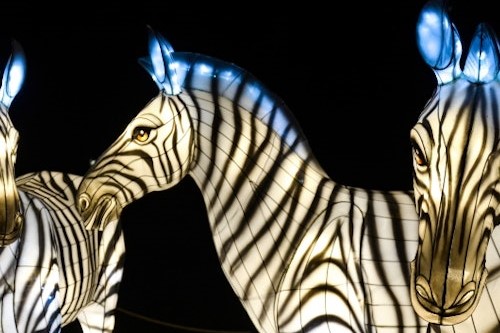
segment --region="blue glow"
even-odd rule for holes
[[[148,71],[152,76],[156,84],[169,95],[178,95],[181,91],[181,87],[179,83],[179,79],[176,72],[177,70],[177,66],[172,55],[174,52],[172,46],[160,35],[151,30],[150,29],[149,49],[149,53],[151,61],[151,66],[145,64]]]
[[[202,63],[203,64],[199,64],[199,70],[200,74],[204,75],[208,75],[211,76],[213,71],[213,67],[207,65]]]
[[[163,57],[160,46],[159,45],[157,40],[155,39],[151,39],[149,46],[149,52],[151,60],[151,62],[153,66],[153,72],[155,80],[160,83],[163,83],[165,79],[165,68],[163,65]]]
[[[13,53],[7,62],[5,70],[3,74],[2,82],[2,86],[0,88],[0,102],[9,108],[14,98],[20,90],[25,78],[26,61],[23,50],[18,43],[14,43],[13,48]]]
[[[426,62],[434,63],[439,57],[441,50],[441,41],[443,37],[441,35],[441,30],[439,27],[439,18],[437,14],[433,12],[425,12],[422,16],[423,23],[418,26],[418,33],[419,37],[418,42],[419,47],[425,49],[425,58]]]
[[[485,24],[480,24],[476,30],[472,40],[469,53],[464,68],[464,74],[467,78],[469,80],[473,82],[488,82],[495,79],[499,70],[499,62],[495,36],[493,32],[489,30]]]
[[[20,91],[22,84],[24,80],[24,73],[25,75],[24,68],[24,63],[22,63],[18,61],[16,61],[11,68],[9,78],[7,85],[7,94],[12,97],[14,97]]]
[[[441,6],[438,3],[430,1],[423,9],[419,17],[417,27],[417,45],[422,56],[425,62],[433,69],[439,84],[444,84],[452,81],[461,75],[460,60],[462,52],[462,47],[458,33]]]

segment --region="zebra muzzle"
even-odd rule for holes
[[[121,210],[112,196],[106,195],[101,196],[97,202],[93,203],[88,194],[84,193],[79,195],[78,204],[78,208],[85,226],[89,230],[103,230],[110,221],[118,220],[121,212]]]
[[[487,270],[484,269],[479,281],[470,281],[452,293],[447,293],[446,287],[436,289],[432,287],[432,282],[422,275],[415,274],[415,262],[411,262],[411,267],[411,300],[414,309],[419,316],[430,323],[442,325],[454,325],[463,321],[469,317],[476,308],[486,280]]]

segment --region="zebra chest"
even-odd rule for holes
[[[51,290],[55,295],[57,290],[62,307],[71,302],[85,303],[90,299],[92,291],[88,286],[94,285],[98,277],[99,233],[86,230],[75,220],[71,223],[57,215],[62,213],[48,209],[34,200],[26,204],[25,221],[22,237],[8,247],[1,250],[0,257],[0,272],[2,272],[2,294],[14,292],[19,293],[28,290]],[[36,285],[42,286],[31,289],[30,285]]]

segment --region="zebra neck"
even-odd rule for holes
[[[206,121],[200,121],[197,138],[197,162],[190,173],[202,193],[206,207],[216,250],[224,272],[235,292],[246,307],[250,307],[257,311],[256,320],[262,321],[263,312],[272,313],[266,308],[272,305],[279,284],[294,251],[295,243],[301,240],[307,228],[317,216],[317,212],[324,211],[328,203],[326,199],[318,196],[318,188],[330,188],[325,192],[331,192],[336,184],[331,181],[312,155],[306,160],[277,133],[269,129],[266,123],[251,117],[250,113],[228,116],[221,110],[222,116],[206,115],[201,117],[216,119],[210,125],[205,127]]]

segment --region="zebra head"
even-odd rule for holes
[[[13,51],[6,64],[2,79],[2,84],[0,88],[0,184],[0,246],[7,246],[16,240],[21,233],[23,222],[18,191],[15,180],[15,166],[19,135],[12,122],[9,116],[9,109],[13,100],[20,90],[24,80],[25,72],[25,58],[24,53],[20,45],[16,41],[13,44]]]
[[[459,34],[440,2],[430,1],[421,11],[417,24],[417,37],[419,50],[424,60],[434,71],[438,84],[433,96],[427,103],[411,133],[413,149],[414,178],[413,183],[417,211],[419,215],[419,242],[416,256],[411,265],[411,297],[413,306],[418,315],[429,322],[446,325],[456,324],[468,318],[477,306],[486,281],[486,251],[493,229],[499,223],[500,173],[500,108],[499,45],[494,33],[486,24],[478,24],[462,71],[460,63],[462,48]]]
[[[148,103],[129,124],[125,130],[111,146],[92,164],[79,188],[77,204],[87,227],[102,230],[110,221],[117,220],[125,206],[151,192],[164,190],[173,186],[183,179],[189,171],[194,157],[193,120],[188,113],[182,94],[177,74],[178,64],[173,57],[173,50],[169,43],[160,35],[150,29],[149,59],[140,59],[140,63],[152,77],[159,88],[159,94]]]

